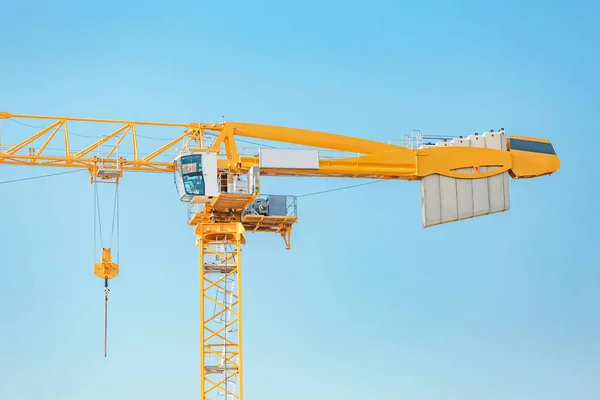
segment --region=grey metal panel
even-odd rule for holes
[[[442,220],[440,186],[440,176],[436,174],[427,176],[421,179],[421,191],[422,213],[422,223],[424,227],[440,224]],[[436,147],[435,145],[429,144],[424,144],[419,147],[419,149]]]
[[[217,153],[209,153],[207,152],[202,154],[202,167],[205,184],[205,196],[217,196],[220,191],[217,180]]]
[[[440,176],[440,183],[441,215],[442,221],[445,222],[455,221],[458,217],[457,190],[455,178]],[[452,147],[452,142],[438,142],[437,147]]]
[[[275,149],[261,148],[259,151],[259,160],[261,168],[278,168],[301,169],[319,169],[319,155],[318,150],[294,149]]]
[[[510,205],[509,184],[509,176],[508,172],[506,172],[502,174],[503,178],[504,196],[504,202],[505,210],[506,210],[510,209]],[[502,131],[501,144],[501,150],[507,151],[507,143],[506,136],[504,131]]]
[[[436,174],[421,179],[422,219],[423,227],[431,226],[509,210],[509,201],[508,172],[489,178],[469,179],[459,179],[444,177]],[[435,147],[461,146],[472,147],[487,147],[506,151],[506,146],[504,132],[488,132],[482,136],[472,135],[465,139],[454,139],[449,142],[437,142]],[[456,170],[459,172],[474,172],[472,167]],[[480,171],[485,171],[489,168],[481,167]]]
[[[502,174],[494,176],[488,178],[488,188],[490,207],[490,213],[503,211],[506,209],[505,202],[506,198],[505,193],[507,191],[504,184],[507,173],[502,173]],[[504,133],[498,132],[486,132],[483,136],[485,140],[486,147],[488,148],[501,150],[503,142],[505,143]]]
[[[250,193],[254,193],[259,186],[259,175],[260,171],[259,167],[255,166],[251,167],[248,174],[248,178]]]
[[[489,203],[488,186],[487,179],[472,179],[473,187],[473,207],[474,209],[473,216],[479,216],[488,214],[490,210]],[[485,140],[482,136],[474,135],[470,135],[468,138],[470,142],[470,147],[474,147],[485,148]],[[488,168],[484,167],[480,167],[480,172],[486,172]]]
[[[440,186],[440,175],[435,174],[427,176],[421,179],[421,189],[422,211],[422,225],[425,227],[442,223],[441,205]]]
[[[269,208],[269,212],[268,210],[269,215],[278,216],[283,216],[287,215],[287,209],[286,196],[280,195],[268,195]]]
[[[473,183],[471,179],[456,179],[457,191],[457,208],[458,220],[460,220],[473,217]],[[452,141],[455,147],[470,147],[470,143],[469,139],[457,138]],[[472,168],[459,168],[456,172],[469,173],[474,172]]]

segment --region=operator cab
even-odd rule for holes
[[[178,156],[175,160],[175,168],[174,181],[181,201],[191,203],[204,203],[208,202],[219,193],[217,183],[217,157],[215,153],[207,153],[197,153]]]
[[[513,178],[531,178],[545,175],[549,175],[557,171],[561,165],[559,158],[552,144],[549,140],[522,136],[514,136],[507,139],[507,148],[513,156],[512,166],[509,172]]]

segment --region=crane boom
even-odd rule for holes
[[[0,121],[9,119],[33,121],[34,125],[22,123],[39,131],[18,138],[9,131],[9,144],[3,143],[0,135],[0,164],[76,168],[88,169],[91,183],[102,181],[118,184],[125,172],[173,173],[179,200],[188,203],[188,224],[193,227],[200,255],[200,391],[202,399],[243,399],[241,250],[247,232],[271,232],[282,236],[288,250],[290,246],[291,229],[297,220],[296,199],[292,196],[261,194],[260,176],[372,178],[421,182],[422,215],[424,227],[505,211],[509,208],[508,179],[533,178],[552,174],[560,168],[560,161],[550,141],[526,136],[506,137],[504,129],[414,146],[402,146],[336,134],[294,128],[235,122],[205,123],[172,123],[28,115],[0,112]],[[113,262],[111,248],[103,248],[101,259],[94,267],[94,273],[107,282],[119,274],[119,262]],[[153,139],[137,131],[156,131],[160,129],[173,131],[162,146],[142,149],[140,138]],[[239,138],[257,139],[293,146],[288,148],[265,146],[248,153]],[[63,146],[57,150],[51,145],[62,129]],[[73,135],[92,139],[74,147]],[[86,135],[75,134],[74,127],[85,129]]]
[[[359,138],[301,129],[264,125],[232,122],[214,123],[170,123],[27,115],[0,112],[0,119],[18,118],[34,120],[49,121],[53,122],[34,134],[9,147],[3,146],[0,152],[0,163],[7,164],[83,168],[88,168],[91,174],[97,174],[100,168],[130,171],[174,172],[173,161],[157,161],[157,157],[164,155],[180,144],[180,154],[197,143],[196,151],[208,148],[214,151],[224,150],[217,167],[242,172],[259,165],[260,160],[256,155],[244,156],[238,152],[234,137],[239,136],[337,151],[354,154],[334,157],[320,156],[317,168],[269,167],[261,168],[261,175],[280,176],[317,176],[417,180],[432,174],[438,174],[449,177],[474,179],[488,177],[509,171],[514,178],[536,177],[553,173],[560,168],[560,162],[554,151],[550,154],[537,152],[507,151],[476,147],[432,148],[413,149]],[[79,151],[72,151],[68,125],[79,122],[102,124],[116,124],[117,127]],[[183,133],[176,135],[165,144],[145,155],[139,155],[138,126],[183,129]],[[49,154],[47,147],[62,127],[64,134],[64,154]],[[119,157],[115,150],[129,135],[133,150],[131,158]],[[518,137],[510,140],[518,140],[527,144],[552,145],[548,140],[526,137]],[[455,170],[465,168],[478,168],[483,166],[494,166],[498,168],[485,172],[460,173]],[[115,137],[118,142],[101,156],[91,154]],[[215,139],[209,146],[204,146],[204,138]],[[43,143],[37,148],[31,144],[43,138]]]

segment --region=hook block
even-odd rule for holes
[[[94,264],[94,274],[100,278],[104,279],[106,278],[111,279],[115,277],[119,274],[119,265],[112,262],[111,248],[103,248],[102,253],[101,262]]]

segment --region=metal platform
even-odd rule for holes
[[[255,199],[256,195],[238,194],[221,193],[216,196],[212,202],[210,203],[214,210],[219,211],[233,210],[237,211],[241,211]]]
[[[222,217],[226,217],[227,213],[232,212],[240,212],[250,204],[251,204],[258,195],[239,194],[221,193],[216,196],[208,203],[214,212],[223,213]],[[190,202],[187,212],[188,224],[193,226],[199,223],[207,222],[207,217],[200,211],[204,208],[204,204],[199,204]]]
[[[205,272],[210,273],[229,273],[233,271],[237,268],[237,264],[222,264],[209,261],[210,262],[205,262],[204,267]]]
[[[242,223],[245,229],[252,232],[264,232],[281,233],[290,228],[293,224],[297,222],[297,216],[265,216],[250,214],[243,217]]]
[[[222,365],[218,366],[205,366],[205,370],[207,374],[222,374],[226,372],[227,371],[233,371],[239,369],[234,365]]]

